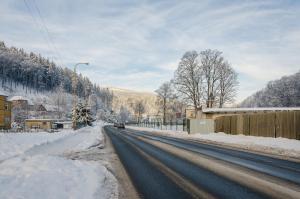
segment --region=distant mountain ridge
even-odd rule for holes
[[[113,93],[113,102],[112,106],[114,111],[118,112],[122,106],[128,109],[129,111],[133,113],[133,109],[132,108],[137,101],[143,101],[144,105],[145,105],[146,111],[148,114],[153,115],[157,114],[157,108],[156,103],[157,97],[155,93],[139,91],[127,89],[112,87],[107,88]]]
[[[268,82],[267,86],[263,89],[255,93],[244,100],[240,105],[240,107],[299,107],[300,105],[300,71],[290,76],[285,76],[278,80]]]

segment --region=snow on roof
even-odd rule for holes
[[[14,96],[12,97],[8,100],[13,101],[24,100],[28,101],[28,99],[22,96]]]
[[[0,96],[6,96],[7,98],[7,95],[2,92],[0,92]]]
[[[58,121],[54,123],[61,124],[72,124],[72,121],[66,121],[60,122],[62,121]]]
[[[296,111],[294,110],[300,111],[300,107],[258,107],[254,108],[207,108],[202,110],[203,113],[209,113],[226,112],[248,112],[265,111]]]
[[[24,101],[27,101],[28,105],[34,105],[32,101],[29,99],[23,96],[13,96],[9,98],[9,101],[22,101],[20,100]]]
[[[56,121],[56,119],[42,119],[36,118],[38,119],[27,119],[24,121]]]
[[[43,105],[46,109],[48,111],[57,111],[57,106],[48,104],[43,104]]]

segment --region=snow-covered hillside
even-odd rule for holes
[[[53,92],[45,91],[41,92],[34,89],[28,89],[26,90],[22,85],[14,86],[10,90],[9,85],[5,85],[4,87],[0,86],[0,94],[8,96],[9,100],[14,97],[21,97],[28,100],[29,104],[42,104],[47,108],[52,110],[56,109],[57,105],[56,103],[57,103],[58,98],[64,98],[66,103],[65,102],[66,107],[65,105],[66,110],[71,111],[72,103],[72,95],[68,93],[64,92],[60,92],[52,91]]]
[[[157,108],[156,104],[157,96],[155,93],[147,92],[141,92],[127,89],[123,89],[111,87],[112,88],[108,88],[113,92],[114,97],[113,100],[113,110],[114,110],[118,112],[122,106],[133,112],[132,107],[129,106],[131,106],[138,101],[143,101],[145,105],[146,112],[151,115],[153,115],[157,114]]]

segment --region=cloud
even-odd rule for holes
[[[238,101],[264,86],[267,81],[296,72],[299,68],[300,37],[299,10],[300,4],[294,1],[214,1],[210,0],[202,1],[132,1],[128,0],[120,1],[104,1],[92,0],[87,3],[82,0],[73,1],[69,0],[65,1],[56,0],[46,1],[26,0],[32,11],[31,15],[25,6],[17,0],[2,0],[0,10],[1,15],[0,20],[1,29],[0,38],[8,44],[23,48],[29,51],[37,52],[54,59],[60,64],[71,68],[78,61],[88,61],[91,65],[80,70],[95,82],[104,85],[126,87],[134,89],[152,91],[157,88],[159,84],[172,78],[174,72],[182,55],[189,50],[195,50],[199,51],[209,48],[218,49],[224,52],[224,56],[240,74],[240,91],[238,97]],[[40,10],[58,53],[47,39],[43,25],[34,6],[34,1]]]

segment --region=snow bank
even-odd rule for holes
[[[68,160],[60,157],[46,156],[35,156],[31,157],[20,157],[11,159],[0,164],[0,198],[4,199],[13,198],[42,198],[46,199],[55,198],[68,198],[79,199],[83,198],[87,199],[96,198],[116,198],[117,189],[115,180],[107,170],[106,168],[94,162]]]
[[[287,156],[291,157],[300,158],[300,140],[296,140],[284,138],[257,137],[253,136],[237,135],[233,135],[222,133],[223,132],[218,133],[198,134],[200,133],[194,134],[189,134],[186,132],[180,131],[160,130],[147,128],[135,127],[127,127],[136,130],[146,131],[163,134],[164,135],[181,138],[188,139],[192,139],[212,142],[225,145],[228,145],[240,148],[245,149],[279,155]]]
[[[0,161],[8,158],[14,156],[22,154],[25,151],[35,146],[48,143],[61,138],[70,134],[70,132],[66,132],[52,133],[51,134],[44,132],[41,132],[37,133],[0,133]]]
[[[59,199],[70,198],[79,199],[83,198],[87,199],[98,198],[102,199],[118,198],[118,183],[112,174],[104,167],[104,163],[100,161],[72,160],[66,158],[63,154],[84,151],[89,152],[89,148],[101,146],[103,143],[103,136],[101,132],[102,123],[95,124],[95,126],[83,128],[76,131],[70,131],[62,133],[9,133],[0,135],[0,198],[31,198],[35,199],[44,198],[52,198]]]
[[[126,126],[126,128],[133,129],[133,130],[146,131],[157,133],[161,133],[165,135],[177,137],[183,137],[181,138],[189,137],[189,134],[185,131],[168,130],[161,130],[154,128],[140,127]]]
[[[220,133],[198,134],[194,134],[190,135],[190,137],[197,138],[203,140],[207,140],[211,141],[224,143],[229,144],[231,144],[238,147],[242,147],[248,149],[252,149],[267,152],[274,153],[282,155],[286,155],[295,157],[299,156],[300,158],[300,141],[291,139],[283,138],[260,137],[253,136],[237,135],[230,135],[220,132]]]
[[[96,126],[83,128],[78,130],[74,133],[72,133],[60,139],[54,141],[50,143],[41,144],[41,145],[34,147],[33,146],[30,150],[26,151],[26,154],[31,155],[45,154],[50,155],[60,155],[64,154],[69,153],[86,150],[94,146],[101,146],[103,143],[103,136],[101,132],[101,125],[94,125]]]

